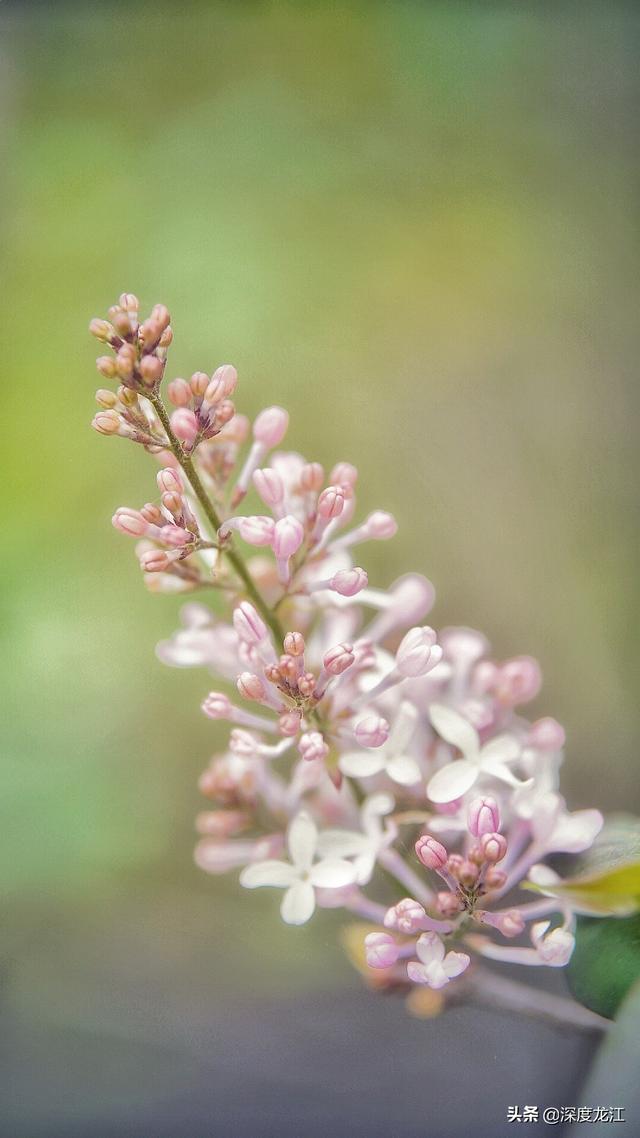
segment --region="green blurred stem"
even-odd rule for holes
[[[217,534],[222,522],[201,481],[191,457],[186,455],[179,441],[172,430],[168,415],[160,396],[158,393],[148,396],[161,421],[168,439],[171,450],[186,475],[199,502],[213,530]],[[227,545],[223,551],[236,574],[242,582],[247,594],[275,636],[277,642],[282,643],[284,634],[278,619],[268,606],[257,589],[240,555]]]

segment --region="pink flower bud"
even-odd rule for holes
[[[116,407],[118,400],[115,393],[107,389],[97,389],[95,396],[96,401],[101,408],[106,409],[112,409]]]
[[[440,915],[446,918],[450,918],[455,916],[463,909],[463,903],[457,895],[449,891],[441,891],[436,894],[436,908]]]
[[[385,719],[375,714],[371,714],[366,716],[356,724],[354,733],[357,741],[361,745],[368,748],[376,748],[382,746],[387,740],[389,736],[389,724]]]
[[[502,935],[508,938],[512,938],[521,934],[525,926],[525,922],[523,916],[516,908],[505,912],[494,914],[495,920],[495,926]]]
[[[203,835],[222,839],[232,837],[248,828],[251,821],[248,814],[235,810],[221,810],[203,811],[197,815],[195,824],[197,832]]]
[[[217,692],[210,692],[202,704],[202,709],[205,715],[212,719],[227,719],[231,715],[232,709],[232,705],[230,700],[225,694]]]
[[[117,374],[117,369],[115,359],[111,356],[101,356],[96,359],[96,365],[97,369],[102,376],[108,379],[114,379]]]
[[[295,712],[286,712],[279,717],[278,726],[281,734],[287,737],[293,737],[297,735],[300,729],[300,715]]]
[[[492,866],[485,872],[484,879],[485,887],[490,890],[503,888],[507,880],[507,875],[505,871]]]
[[[411,934],[423,928],[423,922],[426,916],[425,910],[421,904],[407,897],[388,910],[384,918],[384,924],[386,928],[393,928],[405,934]]]
[[[337,571],[330,580],[329,585],[332,590],[345,597],[352,597],[368,586],[368,575],[363,569],[359,567]]]
[[[475,885],[479,876],[479,868],[470,859],[464,859],[459,869],[457,877],[463,887],[469,889]]]
[[[276,558],[280,561],[286,561],[299,549],[304,537],[304,531],[300,522],[291,515],[287,515],[275,523],[272,545]]]
[[[171,556],[164,550],[154,549],[143,552],[139,559],[140,566],[143,571],[148,573],[163,572],[167,570],[171,564]]]
[[[442,869],[447,865],[448,857],[447,851],[443,845],[434,838],[428,835],[423,835],[415,842],[415,851],[417,856],[420,861],[426,868],[434,870]]]
[[[268,638],[268,631],[266,625],[253,605],[247,601],[242,601],[233,611],[233,623],[237,633],[241,640],[250,645],[258,646]]]
[[[500,817],[498,805],[494,797],[488,796],[475,798],[469,806],[467,823],[469,831],[473,836],[479,838],[483,835],[497,831],[500,826]]]
[[[192,394],[189,383],[184,378],[177,378],[168,383],[167,392],[170,402],[176,407],[186,407],[190,402]]]
[[[295,631],[286,633],[284,640],[284,649],[286,654],[295,657],[300,657],[304,654],[305,648],[305,642],[301,633]]]
[[[163,373],[164,366],[162,361],[155,355],[146,355],[142,357],[139,366],[139,371],[146,386],[152,387],[161,380]]]
[[[196,416],[191,410],[185,407],[180,407],[171,414],[170,421],[172,430],[178,439],[190,446],[193,445],[197,437],[199,428]]]
[[[408,678],[414,678],[424,675],[435,667],[440,661],[442,657],[442,651],[436,643],[436,634],[432,628],[425,626],[412,628],[405,634],[396,654],[396,667],[401,676]]]
[[[161,331],[164,331],[170,322],[170,315],[168,309],[162,304],[157,304],[153,306],[151,313],[151,318],[159,327]]]
[[[122,293],[119,298],[119,304],[133,322],[137,319],[139,308],[139,301],[135,294],[129,293]]]
[[[271,517],[265,516],[249,516],[238,518],[238,531],[243,540],[252,545],[259,547],[271,545],[273,541],[275,528],[275,522]]]
[[[266,694],[264,685],[258,676],[250,672],[243,672],[238,677],[236,683],[237,689],[241,696],[247,700],[262,701]]]
[[[531,726],[527,742],[536,749],[551,753],[561,751],[564,745],[566,738],[564,729],[556,720],[550,717],[546,717],[536,721]]]
[[[140,512],[145,521],[153,525],[161,526],[165,524],[165,517],[159,507],[152,503],[147,503],[141,508]]]
[[[146,535],[148,528],[148,524],[141,513],[136,510],[122,507],[117,509],[112,518],[112,525],[121,532],[129,536],[140,537]]]
[[[320,463],[315,462],[306,464],[302,468],[300,475],[300,486],[303,491],[308,492],[317,492],[321,489],[324,479],[324,469]]]
[[[175,549],[181,548],[189,543],[193,542],[194,538],[191,532],[180,526],[169,524],[165,524],[161,530],[160,537],[163,542]]]
[[[253,474],[253,481],[256,489],[263,501],[267,506],[272,507],[279,505],[282,501],[284,496],[284,488],[282,480],[279,474],[274,470],[270,468],[256,469]]]
[[[480,837],[480,846],[486,860],[494,864],[500,861],[505,857],[507,850],[507,842],[504,836],[498,833],[486,832]]]
[[[120,414],[114,410],[105,410],[97,413],[92,420],[92,427],[97,431],[105,435],[113,435],[119,433],[122,421]]]
[[[567,964],[573,952],[575,945],[575,936],[567,929],[558,927],[547,933],[545,932],[549,927],[549,921],[540,921],[531,926],[531,938],[538,954],[544,964],[553,967],[562,967]]]
[[[346,462],[340,462],[335,465],[330,476],[330,480],[332,484],[340,486],[347,486],[353,489],[357,483],[358,475],[358,471],[356,467],[350,463]]]
[[[352,645],[345,643],[341,643],[330,649],[325,655],[323,659],[324,668],[333,676],[339,675],[352,665],[355,659],[355,654]]]
[[[302,758],[306,761],[313,761],[319,759],[325,759],[329,753],[329,748],[320,732],[306,732],[299,737],[298,744],[298,748]]]
[[[116,357],[116,367],[118,376],[125,382],[130,381],[133,376],[136,360],[135,351],[131,345],[125,342],[118,351]]]
[[[367,964],[372,968],[379,969],[391,968],[399,958],[400,950],[393,937],[386,933],[380,932],[371,932],[365,938],[365,952]]]
[[[99,318],[95,318],[90,321],[89,327],[89,331],[94,337],[103,342],[108,342],[113,338],[114,334],[113,326],[107,321]]]
[[[364,524],[369,538],[377,540],[384,540],[392,538],[397,532],[398,527],[395,519],[391,514],[384,511],[374,511],[369,515]]]
[[[259,413],[253,425],[253,435],[255,440],[269,448],[279,445],[285,435],[289,421],[289,416],[286,410],[277,406],[272,406]]]
[[[345,500],[345,495],[341,486],[331,486],[322,491],[318,499],[317,510],[319,516],[326,520],[331,520],[340,516],[344,508]]]
[[[198,398],[202,399],[209,383],[209,377],[205,372],[197,371],[191,375],[189,382],[189,386],[192,394]]]
[[[255,758],[259,753],[262,745],[253,733],[249,731],[239,728],[233,728],[230,734],[229,743],[229,749],[236,755],[246,758]]]
[[[181,495],[183,489],[180,477],[177,471],[170,467],[168,467],[159,471],[156,477],[158,487],[161,493]]]
[[[207,385],[203,396],[205,404],[214,404],[218,403],[232,395],[236,387],[238,378],[236,369],[231,364],[222,365],[216,369]]]
[[[509,706],[516,706],[530,701],[538,694],[541,684],[541,672],[538,662],[529,655],[510,659],[499,667],[495,691],[500,702]]]

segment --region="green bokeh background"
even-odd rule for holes
[[[634,536],[637,500],[636,363],[637,9],[623,4],[217,3],[199,5],[3,5],[0,14],[3,305],[3,498],[2,691],[5,714],[0,876],[7,895],[9,1007],[17,1023],[151,1040],[198,1016],[204,991],[243,992],[249,984],[275,995],[304,987],[358,984],[335,944],[332,914],[296,935],[277,924],[273,895],[240,897],[235,882],[206,878],[191,866],[197,775],[222,735],[197,712],[206,674],[164,670],[152,646],[176,626],[177,601],[145,594],[130,544],[109,526],[116,505],[138,505],[152,494],[153,463],[127,443],[90,432],[96,374],[86,324],[126,289],[169,306],[176,334],[169,370],[178,375],[232,360],[240,372],[239,403],[249,414],[274,401],[291,409],[290,445],[326,465],[348,458],[361,469],[361,509],[392,509],[402,526],[397,540],[365,551],[371,578],[384,584],[411,567],[430,575],[438,591],[434,624],[463,623],[488,630],[499,657],[530,651],[541,659],[546,679],[538,710],[559,717],[569,732],[564,788],[572,804],[627,808],[637,796],[637,579]],[[153,991],[172,989],[160,1015]]]

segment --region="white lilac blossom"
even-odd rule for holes
[[[313,819],[305,812],[300,812],[291,822],[287,837],[287,845],[291,861],[287,862],[272,859],[254,862],[243,870],[240,877],[241,884],[246,888],[269,886],[286,890],[281,906],[281,916],[286,923],[296,925],[306,923],[313,914],[316,905],[315,888],[336,889],[352,884],[357,876],[355,866],[347,860],[328,856],[315,861],[318,843],[318,831]]]
[[[211,807],[198,816],[197,865],[209,874],[240,870],[241,886],[283,888],[281,914],[287,924],[305,924],[319,907],[341,907],[369,922],[361,939],[368,968],[398,989],[420,986],[460,993],[482,982],[483,958],[515,965],[563,967],[573,951],[575,910],[569,900],[554,895],[559,871],[545,862],[550,855],[588,850],[603,824],[598,810],[569,812],[558,788],[565,733],[553,718],[527,722],[520,708],[537,695],[541,681],[538,663],[527,655],[496,662],[484,634],[463,627],[438,631],[423,623],[434,604],[434,586],[422,575],[408,572],[385,588],[368,581],[366,543],[391,539],[398,528],[392,515],[378,508],[359,520],[356,467],[342,460],[329,469],[281,447],[288,427],[288,412],[275,404],[260,411],[252,426],[232,402],[239,378],[231,364],[173,380],[161,391],[173,329],[162,304],[141,322],[136,297],[125,293],[106,319],[92,321],[91,330],[113,353],[97,359],[99,373],[119,386],[98,391],[94,427],[102,435],[119,435],[144,447],[160,464],[150,503],[115,509],[113,525],[134,540],[146,586],[155,592],[198,594],[183,607],[180,630],[158,645],[158,656],[167,666],[204,668],[216,678],[213,692],[202,686],[202,710],[211,720],[215,752],[198,784]],[[520,890],[527,878],[536,883],[536,898]],[[230,724],[226,744],[219,727]],[[214,610],[204,599],[214,593]]]

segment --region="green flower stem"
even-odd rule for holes
[[[188,479],[195,494],[216,536],[222,524],[222,520],[219,516],[205,489],[195,468],[192,458],[184,453],[183,448],[173,432],[168,416],[160,395],[158,393],[148,396],[161,421],[169,442],[170,448]],[[282,644],[284,633],[280,623],[259,592],[252,579],[241,556],[230,545],[225,545],[223,551],[237,576],[242,582],[246,593],[273,633],[278,644]]]

